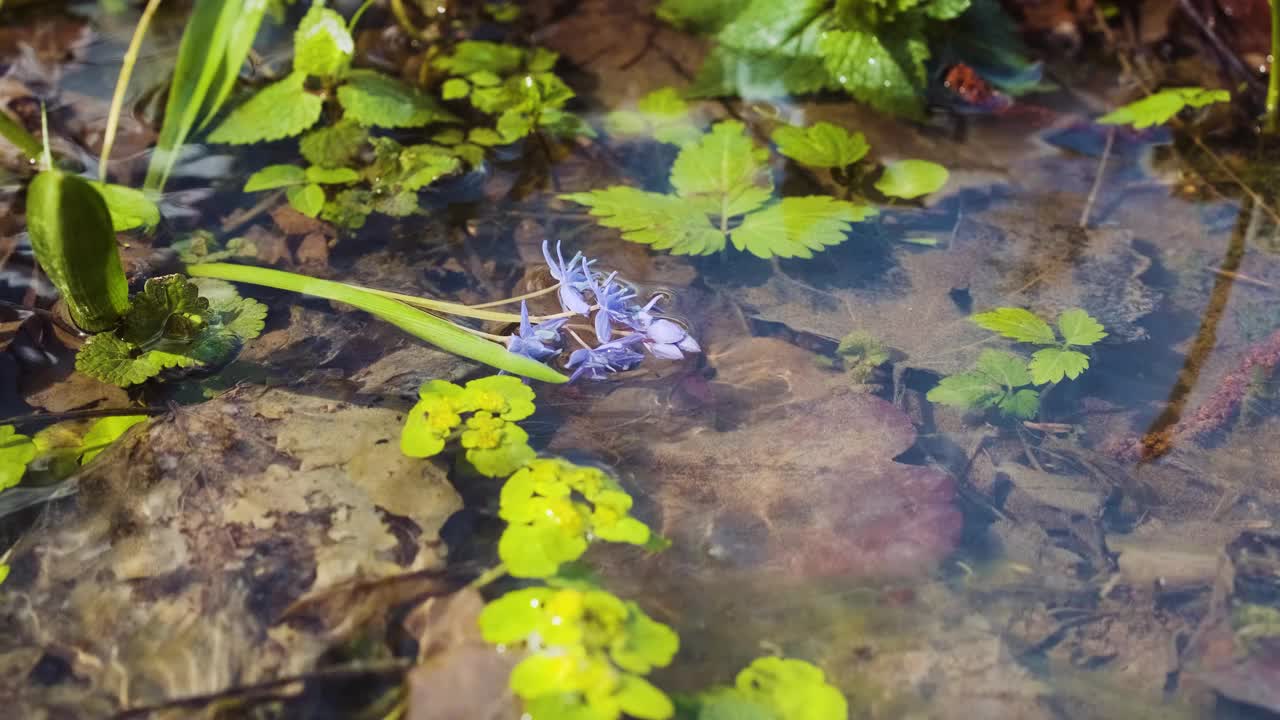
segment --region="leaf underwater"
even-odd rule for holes
[[[446,351],[516,374],[550,383],[565,383],[568,378],[549,367],[529,358],[508,352],[505,347],[473,335],[442,319],[397,301],[339,283],[271,269],[220,263],[206,263],[188,267],[188,273],[194,277],[205,277],[265,286],[346,303],[372,314]]]

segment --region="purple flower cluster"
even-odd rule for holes
[[[584,376],[590,379],[601,379],[612,373],[632,369],[644,359],[640,346],[656,357],[669,360],[681,360],[685,353],[699,353],[701,348],[683,325],[661,316],[656,306],[661,296],[654,297],[644,304],[637,302],[635,292],[617,279],[617,272],[606,275],[590,269],[593,262],[577,253],[566,263],[558,245],[553,258],[548,242],[544,241],[542,250],[552,276],[560,282],[558,297],[564,312],[589,317],[594,311],[593,328],[597,343],[595,347],[582,347],[570,353],[567,366],[574,370],[571,381]],[[520,329],[507,338],[508,350],[542,362],[560,353],[568,317],[549,320],[534,325],[530,323],[527,307],[522,303]],[[578,342],[585,343],[580,335],[567,330]]]

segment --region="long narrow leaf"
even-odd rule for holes
[[[398,301],[339,283],[271,269],[221,263],[206,263],[188,266],[188,275],[259,285],[346,303],[372,314],[448,352],[516,374],[551,383],[565,383],[567,378],[549,367],[529,358],[511,353],[499,344],[474,336],[446,321]]]
[[[243,0],[242,7],[238,13],[216,75],[200,112],[200,129],[207,127],[230,95],[238,78],[240,71],[248,56],[268,6],[267,0]]]

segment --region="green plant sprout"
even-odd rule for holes
[[[1076,380],[1089,366],[1089,356],[1076,348],[1088,348],[1107,336],[1103,326],[1082,309],[1072,309],[1062,312],[1057,321],[1057,335],[1049,324],[1033,313],[1023,308],[1004,307],[975,315],[970,319],[977,325],[1014,341],[1043,347],[1032,354],[1030,361],[1017,354],[989,349],[982,351],[973,370],[945,377],[926,395],[930,401],[970,410],[996,409],[1006,416],[1024,420],[1034,418],[1039,412],[1041,392],[1037,387],[1060,382],[1065,379]]]
[[[593,137],[595,133],[581,118],[565,110],[565,105],[577,95],[552,70],[558,60],[558,54],[542,48],[528,50],[510,45],[481,41],[467,40],[457,44],[450,53],[435,58],[432,67],[448,75],[441,86],[441,97],[446,101],[466,99],[474,109],[488,116],[496,116],[494,127],[474,127],[466,135],[468,143],[485,147],[510,144],[537,131],[559,138],[582,136]]]
[[[871,380],[876,370],[890,360],[891,356],[889,349],[877,339],[865,332],[852,332],[841,339],[836,351],[837,365],[843,370],[854,385],[864,385]]]
[[[1213,90],[1197,87],[1174,87],[1161,90],[1137,101],[1130,103],[1100,117],[1097,122],[1104,125],[1128,125],[1136,129],[1142,129],[1157,125],[1165,124],[1185,109],[1205,107],[1212,104],[1230,101],[1230,93],[1225,90]]]
[[[742,122],[722,120],[698,141],[684,146],[671,167],[670,178],[673,194],[661,194],[624,186],[564,195],[565,199],[587,206],[602,225],[621,229],[623,238],[677,254],[710,254],[723,250],[730,239],[735,247],[762,258],[779,257],[811,258],[813,253],[846,240],[852,224],[875,214],[875,208],[822,196],[791,197],[772,202],[774,185],[767,168],[768,151],[748,139]]]
[[[945,167],[927,160],[905,159],[889,163],[881,168],[861,162],[871,149],[862,133],[851,133],[844,128],[827,122],[820,122],[808,127],[781,125],[773,131],[771,138],[779,153],[803,165],[829,170],[833,180],[846,188],[847,198],[867,202],[861,187],[879,169],[879,175],[872,187],[882,195],[891,198],[914,199],[933,193],[944,187],[950,175]]]
[[[616,720],[624,715],[643,720],[664,720],[674,715],[674,706],[669,697],[643,677],[653,669],[668,666],[679,649],[678,635],[669,627],[650,618],[635,603],[626,602],[605,591],[593,589],[534,587],[510,592],[488,603],[478,619],[485,640],[503,647],[523,648],[527,654],[511,672],[510,687],[524,702],[526,716],[537,719],[580,718],[584,720]]]
[[[703,64],[693,86],[693,96],[783,97],[839,89],[883,112],[918,118],[923,114],[922,94],[928,79],[926,64],[938,39],[928,35],[942,23],[959,17],[970,7],[970,0],[886,0],[875,2],[849,2],[842,0],[815,0],[781,3],[771,0],[745,0],[711,3],[700,0],[665,0],[658,6],[657,16],[681,27],[714,36],[716,45]]]
[[[848,713],[847,701],[839,691],[827,682],[824,673],[814,665],[800,660],[777,657],[763,657],[755,660],[736,676],[734,686],[714,688],[696,696],[696,713],[690,720],[846,720]]]

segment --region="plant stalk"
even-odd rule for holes
[[[1280,61],[1280,7],[1277,0],[1269,0],[1271,26],[1271,44],[1268,86],[1266,98],[1265,115],[1263,130],[1267,133],[1275,133],[1280,127],[1280,77],[1277,73],[1276,63]]]
[[[122,60],[122,64],[117,80],[110,107],[99,164],[99,179],[106,182],[108,174],[108,164],[116,135],[127,89],[140,52],[141,45],[152,19],[162,0],[149,0],[139,20]]]

